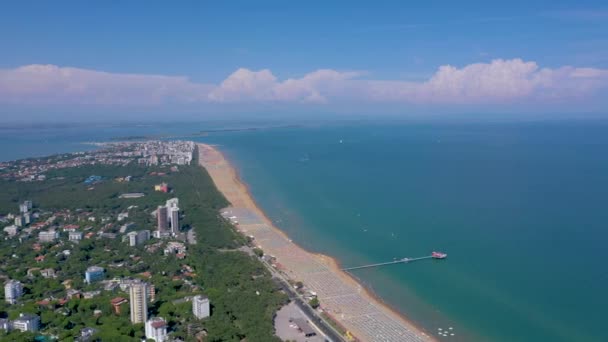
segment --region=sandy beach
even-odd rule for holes
[[[356,338],[361,341],[435,341],[428,334],[386,305],[347,273],[341,270],[335,259],[325,255],[310,253],[292,242],[264,213],[256,204],[246,185],[241,182],[236,171],[219,150],[210,145],[199,144],[199,163],[207,170],[219,191],[223,193],[232,206],[221,211],[224,216],[235,222],[239,231],[254,238],[254,243],[263,249],[265,253],[276,258],[277,267],[285,276],[294,281],[302,281],[307,289],[316,292],[324,311],[332,317]]]

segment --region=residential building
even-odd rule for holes
[[[171,207],[170,209],[169,218],[170,216],[171,229],[173,234],[176,235],[178,234],[180,230],[179,221],[179,208],[177,207]]]
[[[2,318],[1,320],[0,318],[0,330],[4,330],[6,332],[10,331],[11,326],[10,325],[10,321],[7,319]]]
[[[147,288],[148,290],[148,298],[149,302],[153,302],[155,301],[155,297],[156,293],[155,286],[154,284],[148,284]]]
[[[168,340],[167,333],[167,323],[163,318],[159,317],[155,317],[147,321],[145,325],[145,335],[146,339],[151,339],[157,342],[164,342]]]
[[[139,282],[131,285],[129,290],[130,296],[130,317],[132,323],[145,323],[147,320],[147,307],[148,293],[147,284],[143,282]]]
[[[171,241],[172,242],[168,242],[164,250],[164,255],[177,254],[185,254],[186,252],[186,248],[184,244],[183,243]]]
[[[83,239],[83,233],[78,231],[72,231],[68,233],[69,235],[69,241],[72,241],[77,242]]]
[[[166,232],[168,225],[168,211],[166,206],[159,206],[157,209],[157,230],[161,233]]]
[[[20,204],[19,207],[20,213],[25,213],[29,212],[32,208],[32,201],[27,200]]]
[[[9,226],[8,226],[3,229],[5,233],[9,235],[9,237],[13,237],[18,233],[18,229],[19,227],[15,225],[11,225]]]
[[[138,233],[136,232],[129,232],[128,234],[127,232],[127,237],[130,246],[135,246],[139,244],[138,241],[137,236],[138,238]]]
[[[51,268],[46,268],[48,269],[44,269],[40,270],[40,275],[41,273],[42,277],[49,279],[48,278],[57,278],[55,270]]]
[[[85,282],[90,283],[103,279],[105,270],[104,268],[97,266],[92,266],[88,268],[87,269],[85,273]]]
[[[143,193],[124,193],[126,194],[122,194],[118,197],[121,198],[130,199],[143,197],[146,195]]]
[[[192,307],[193,313],[197,318],[201,319],[210,316],[210,305],[209,300],[206,296],[200,295],[198,295],[193,297],[192,302]]]
[[[129,232],[127,235],[128,240],[130,246],[135,246],[141,244],[146,241],[150,239],[150,231],[148,230],[144,230],[140,231],[134,232]]]
[[[32,218],[30,213],[28,212],[27,212],[23,214],[23,223],[24,225],[28,225],[32,222]]]
[[[5,285],[4,289],[5,297],[6,302],[10,304],[14,304],[18,301],[16,300],[21,297],[23,293],[23,288],[22,283],[16,280],[9,280]]]
[[[52,242],[58,238],[60,233],[54,230],[49,230],[47,231],[43,231],[38,234],[38,238],[39,242]]]
[[[129,212],[122,212],[124,213],[119,213],[117,217],[117,221],[122,221],[127,218],[129,218]]]
[[[66,290],[66,294],[67,298],[72,299],[77,298],[75,299],[80,299],[82,296],[81,292],[79,290],[73,289],[72,290],[71,288]]]
[[[75,340],[78,342],[88,342],[93,336],[95,334],[99,331],[98,330],[94,328],[86,327],[80,330],[80,332],[81,334],[79,338]]]
[[[123,304],[127,303],[127,299],[121,297],[117,297],[113,299],[110,302],[116,315],[120,315],[121,311],[120,306]]]
[[[40,326],[40,320],[39,316],[21,313],[18,319],[12,321],[12,328],[24,332],[28,331],[29,332],[35,332],[39,330]]]
[[[168,184],[163,182],[163,183],[155,185],[154,188],[154,190],[160,192],[167,193],[169,192],[169,188]]]
[[[24,220],[22,216],[21,215],[17,215],[14,220],[14,225],[18,226],[19,227],[23,227],[24,225]]]
[[[93,291],[89,291],[85,292],[82,293],[82,298],[87,299],[91,299],[99,295],[100,295],[101,291],[97,290]]]
[[[166,207],[169,208],[178,207],[179,205],[179,199],[177,198],[172,198],[166,201]]]

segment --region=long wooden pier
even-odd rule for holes
[[[408,263],[421,260],[435,258],[433,255],[428,255],[430,256],[426,256],[414,258],[404,258],[387,262],[371,264],[359,266],[344,268],[341,269],[344,271],[350,271],[360,269],[376,267],[387,265],[397,264],[404,263]]]

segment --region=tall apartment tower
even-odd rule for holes
[[[192,307],[193,313],[198,319],[208,317],[210,316],[210,306],[208,298],[206,296],[198,295],[192,298]]]
[[[23,292],[23,288],[22,284],[18,281],[14,280],[9,280],[5,285],[4,289],[6,302],[7,302],[11,304],[15,304],[16,303],[18,298],[22,296]]]
[[[171,207],[170,212],[171,231],[174,235],[178,234],[180,230],[179,221],[179,208],[177,207]]]
[[[172,198],[166,201],[166,206],[167,208],[178,207],[179,205],[179,199],[177,198]]]
[[[157,220],[158,228],[157,226],[158,231],[162,233],[166,231],[168,227],[168,211],[166,206],[159,206],[157,210]]]
[[[147,311],[148,287],[146,283],[138,283],[132,284],[129,291],[130,295],[130,317],[132,323],[145,323],[147,320]]]

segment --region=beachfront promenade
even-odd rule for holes
[[[254,236],[255,244],[260,246],[266,254],[274,256],[281,272],[294,281],[302,281],[309,290],[316,292],[324,310],[333,317],[357,338],[362,341],[427,341],[432,339],[370,296],[362,287],[345,273],[329,258],[310,253],[290,241],[288,237],[272,225],[255,204],[244,185],[240,182],[234,170],[218,151],[206,145],[199,145],[199,160],[209,173],[217,187],[233,205],[224,211],[224,216],[231,217],[233,221],[238,221],[238,228],[243,234]]]

